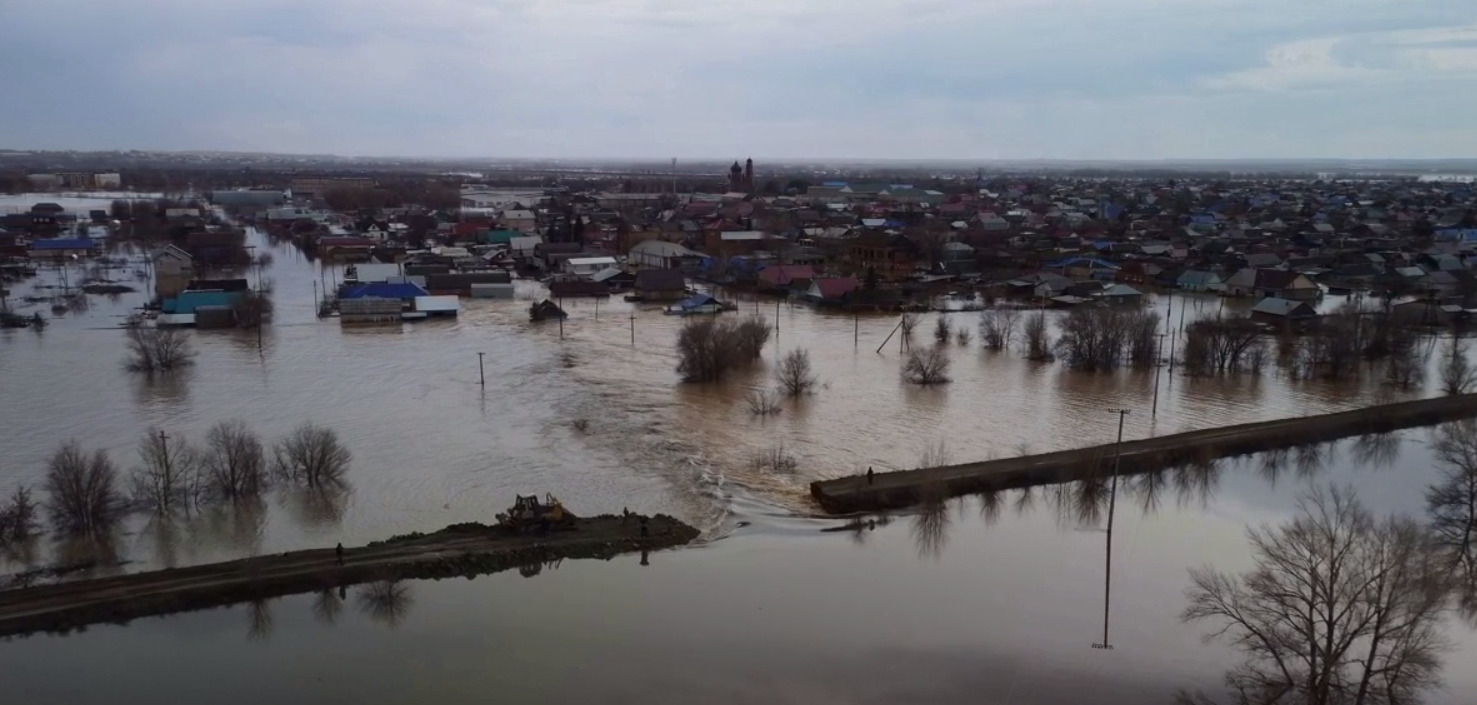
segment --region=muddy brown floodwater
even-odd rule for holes
[[[1133,437],[1356,407],[1389,396],[1376,385],[1292,382],[1280,377],[1194,380],[1163,370],[1155,415],[1153,373],[1081,374],[970,346],[949,345],[954,383],[928,390],[901,383],[897,340],[875,353],[897,319],[832,315],[768,300],[743,302],[779,325],[760,366],[712,387],[679,385],[672,342],[681,319],[613,299],[570,301],[565,327],[527,322],[527,301],[467,301],[458,320],[355,331],[313,317],[314,283],[342,276],[252,232],[255,245],[274,254],[277,321],[264,334],[196,332],[196,367],[169,380],[145,381],[122,372],[122,317],[145,296],[101,297],[43,331],[0,331],[0,492],[39,480],[46,457],[63,438],[106,450],[125,468],[134,463],[136,439],[151,424],[195,440],[215,421],[241,418],[270,439],[307,420],[335,428],[354,453],[349,492],[333,498],[274,491],[260,506],[212,509],[186,521],[163,523],[134,516],[110,546],[41,541],[27,555],[9,556],[3,570],[101,557],[124,564],[83,572],[89,576],[369,540],[464,521],[488,521],[518,492],[552,492],[583,512],[671,512],[705,530],[702,548],[601,562],[565,561],[527,579],[505,574],[470,581],[406,582],[350,593],[298,597],[0,645],[0,682],[24,699],[83,703],[144,700],[281,701],[485,701],[487,693],[516,693],[537,702],[587,702],[593,692],[612,702],[977,702],[986,695],[1010,703],[1163,701],[1176,686],[1215,686],[1232,656],[1220,646],[1201,646],[1197,626],[1177,623],[1189,567],[1210,563],[1231,571],[1248,565],[1245,525],[1287,518],[1299,487],[1349,481],[1375,510],[1419,513],[1434,473],[1422,431],[1407,432],[1385,468],[1372,467],[1346,447],[1316,469],[1271,475],[1250,462],[1149,500],[1119,498],[1114,557],[1113,652],[1087,648],[1101,638],[1103,536],[1099,519],[1056,512],[1044,491],[984,506],[974,497],[925,522],[909,514],[858,532],[810,515],[808,482],[863,470],[912,467],[941,441],[953,463],[1112,441],[1119,407],[1131,408],[1125,435]],[[741,398],[748,387],[768,385],[772,361],[794,347],[808,348],[824,386],[772,418],[752,418]],[[779,444],[800,459],[795,473],[756,471],[754,456]],[[1452,622],[1449,664],[1470,663],[1477,651],[1466,623]],[[1468,669],[1447,668],[1448,689],[1429,700],[1452,704],[1477,687]],[[1205,316],[1222,305],[1217,299],[1175,298],[1174,307]],[[478,386],[477,352],[486,353],[487,386]],[[931,344],[932,320],[923,320],[916,343]],[[955,313],[951,319],[974,328],[977,314]]]

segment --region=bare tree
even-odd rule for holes
[[[733,345],[741,363],[747,363],[758,359],[772,332],[772,327],[768,326],[767,321],[764,316],[757,315],[744,319],[733,328]]]
[[[201,497],[203,485],[200,469],[200,454],[183,439],[170,439],[162,429],[151,427],[140,440],[138,451],[140,463],[130,474],[130,494],[135,501],[160,514],[169,514],[176,510],[190,511]]]
[[[817,385],[817,379],[813,371],[808,351],[802,348],[796,348],[787,353],[781,360],[777,369],[776,374],[780,390],[787,396],[794,397],[802,396],[812,393]]]
[[[987,349],[994,350],[1001,350],[1009,348],[1013,341],[1020,317],[1019,311],[1015,309],[993,309],[982,312],[979,327],[982,342]]]
[[[1058,352],[1068,365],[1087,370],[1111,370],[1119,366],[1126,354],[1136,365],[1150,365],[1153,361],[1159,319],[1156,313],[1118,308],[1076,308],[1062,322],[1062,334],[1057,341]]]
[[[47,510],[53,527],[62,533],[74,535],[101,536],[109,531],[121,514],[122,504],[117,488],[117,469],[101,449],[89,456],[76,441],[68,441],[58,448],[49,461],[45,481],[47,496]]]
[[[745,396],[745,403],[751,415],[763,417],[780,413],[782,408],[776,395],[764,389],[752,389]]]
[[[1236,703],[1330,705],[1414,702],[1419,693],[1435,685],[1445,644],[1439,628],[1453,584],[1428,534],[1411,518],[1376,519],[1349,490],[1314,491],[1300,499],[1298,515],[1287,525],[1249,530],[1255,566],[1239,577],[1204,568],[1193,570],[1184,621],[1207,621],[1216,627],[1208,638],[1227,638],[1247,659],[1227,674],[1226,681]]]
[[[679,332],[677,347],[679,359],[677,370],[687,382],[712,382],[720,380],[728,371],[738,366],[750,364],[759,358],[771,332],[764,318],[756,316],[739,323],[704,316],[690,319]]]
[[[265,291],[248,292],[233,304],[236,325],[241,328],[255,328],[270,322],[275,308],[273,300],[269,292]]]
[[[351,453],[339,440],[334,430],[307,422],[294,429],[289,436],[274,446],[274,467],[278,476],[290,482],[299,483],[311,488],[322,489],[342,486],[352,457]]]
[[[955,331],[955,338],[959,346],[968,346],[972,339],[972,335],[970,331],[967,327],[961,326]]]
[[[1451,339],[1444,354],[1440,373],[1443,391],[1449,395],[1465,394],[1471,391],[1473,386],[1477,381],[1477,370],[1473,366],[1468,358],[1465,342],[1454,335]]]
[[[952,327],[946,315],[940,314],[936,319],[936,323],[934,332],[934,336],[937,343],[947,343],[952,336]]]
[[[950,364],[949,356],[940,347],[934,347],[925,350],[917,349],[910,351],[904,363],[903,372],[905,379],[912,383],[926,386],[947,383],[951,381],[948,375]]]
[[[1243,371],[1259,365],[1265,352],[1265,346],[1260,327],[1252,320],[1245,318],[1228,318],[1224,319],[1208,319],[1194,322],[1185,328],[1183,355],[1184,366],[1188,373],[1194,376]]]
[[[148,373],[170,371],[192,365],[195,353],[186,333],[174,328],[147,328],[140,325],[130,325],[126,330],[129,357],[125,362],[125,367],[130,371]]]
[[[926,469],[944,466],[950,463],[950,453],[945,440],[941,438],[930,444],[920,453],[917,469]]]
[[[764,473],[793,474],[798,468],[800,460],[782,444],[778,444],[769,447],[755,454],[751,459],[751,467],[757,472]]]
[[[218,498],[235,501],[259,497],[268,482],[262,442],[242,421],[222,421],[207,431],[206,444],[200,460],[210,489]]]
[[[1426,361],[1421,349],[1413,344],[1406,345],[1399,339],[1385,360],[1384,383],[1403,389],[1409,389],[1420,386],[1425,378]]]
[[[19,485],[0,508],[0,547],[25,541],[31,538],[38,529],[38,507],[32,498],[30,488]]]
[[[1051,361],[1054,356],[1052,352],[1054,345],[1051,339],[1050,328],[1044,312],[1039,311],[1026,317],[1023,330],[1025,355],[1028,359],[1036,361]]]

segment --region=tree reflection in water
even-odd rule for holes
[[[1439,629],[1454,582],[1429,534],[1414,519],[1394,516],[1379,520],[1361,504],[1351,488],[1309,492],[1299,500],[1297,515],[1287,525],[1249,530],[1255,567],[1240,575],[1223,574],[1209,567],[1194,569],[1183,620],[1209,623],[1211,638],[1225,638],[1246,660],[1225,675],[1231,702],[1237,704],[1342,705],[1413,702],[1436,683],[1443,653],[1450,648]],[[1181,694],[1181,702],[1200,703],[1215,702],[1202,694]]]
[[[314,616],[317,620],[326,625],[332,625],[336,622],[344,607],[341,589],[337,591],[331,588],[326,588],[316,593],[311,609]]]
[[[368,617],[393,629],[399,626],[404,620],[413,604],[410,586],[401,581],[381,579],[359,587],[356,593],[359,609]]]
[[[923,487],[917,513],[912,517],[911,534],[917,547],[919,556],[937,560],[941,556],[947,541],[948,530],[951,520],[947,506],[948,502],[947,489],[941,484],[934,484]]]
[[[1353,458],[1359,465],[1374,469],[1382,469],[1390,467],[1398,457],[1402,442],[1401,435],[1389,431],[1388,433],[1369,434],[1356,438],[1351,445],[1351,453]]]
[[[1444,554],[1460,584],[1458,603],[1464,616],[1477,626],[1477,420],[1464,420],[1443,425],[1433,431],[1431,447],[1443,475],[1438,482],[1427,489],[1426,496],[1430,527],[1433,538]]]
[[[247,606],[248,626],[248,639],[252,641],[261,641],[270,636],[273,626],[273,618],[268,600],[259,599],[250,601]]]

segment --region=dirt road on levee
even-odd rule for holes
[[[63,632],[98,623],[123,623],[136,618],[217,607],[243,602],[313,592],[380,580],[423,579],[482,575],[515,568],[529,568],[562,558],[611,558],[620,554],[677,547],[698,538],[699,531],[665,514],[647,519],[645,536],[639,515],[611,516],[577,519],[572,529],[520,534],[498,527],[473,524],[457,524],[432,534],[413,534],[346,550],[341,564],[334,548],[304,550],[219,563],[0,591],[0,636],[42,632]]]

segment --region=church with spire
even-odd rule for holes
[[[742,167],[737,161],[731,166],[729,176],[729,193],[755,194],[754,162],[751,158],[746,160]]]

